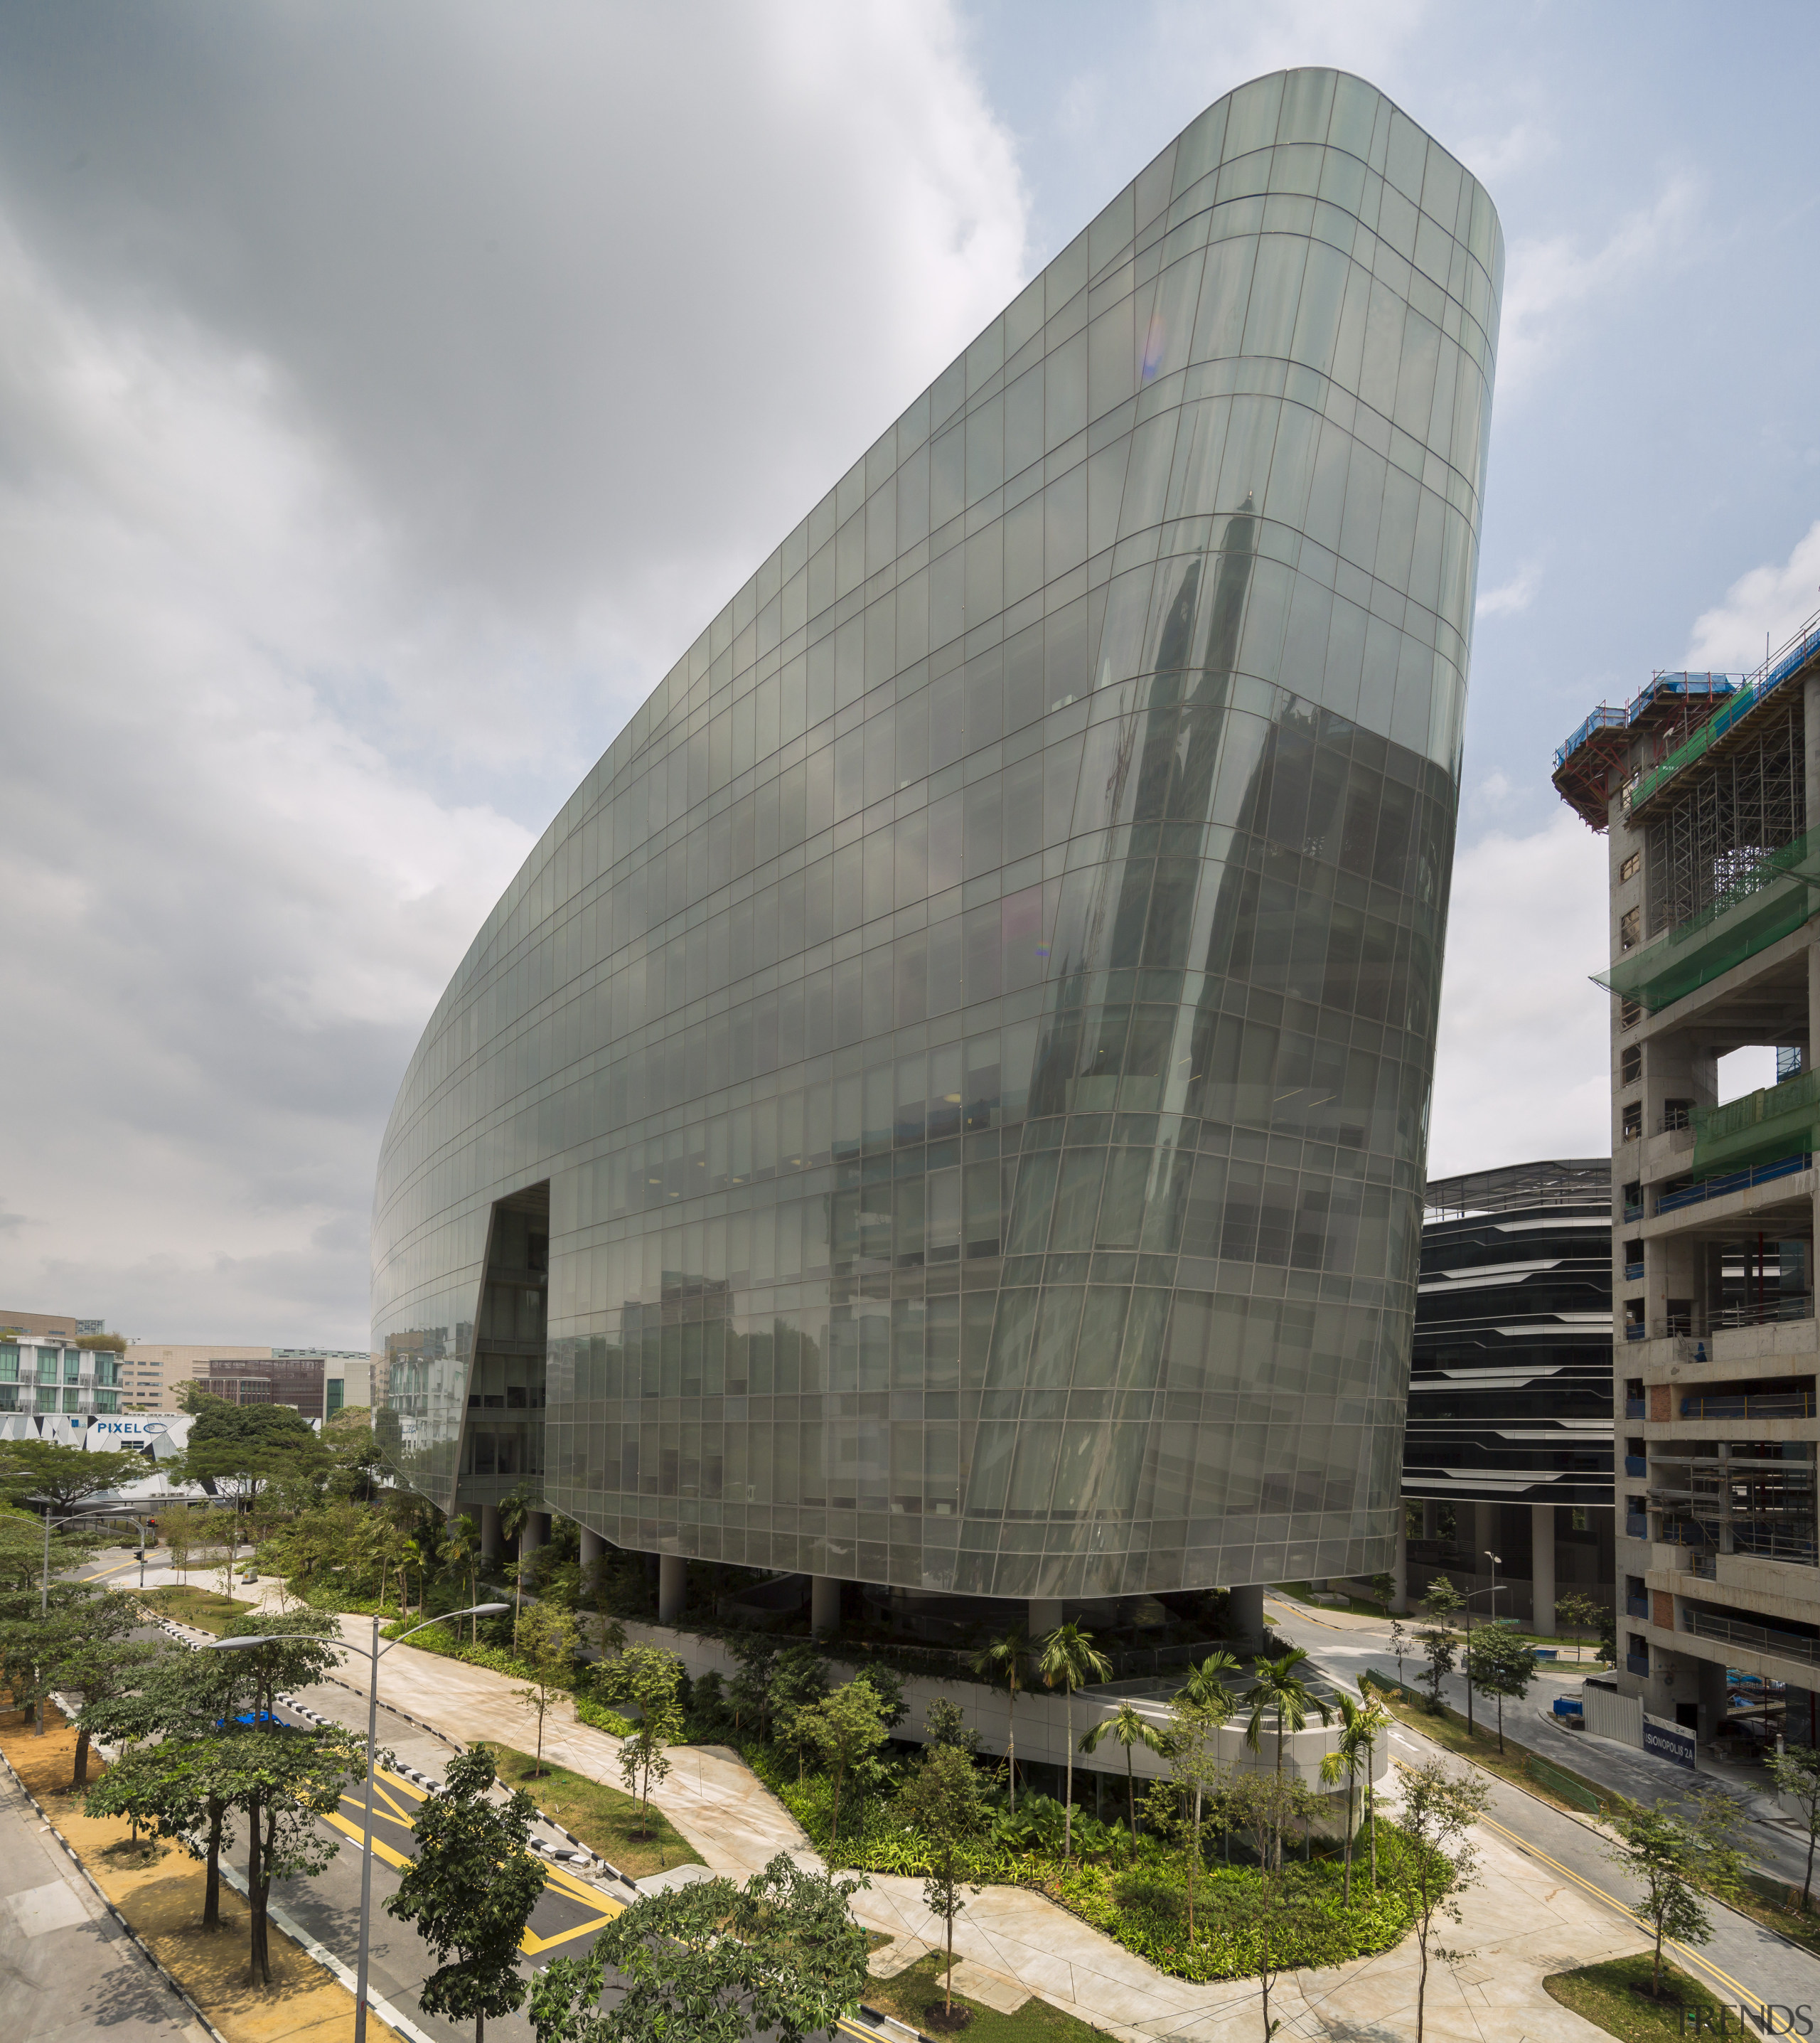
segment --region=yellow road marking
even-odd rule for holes
[[[527,1927],[521,1938],[521,1950],[531,1957],[604,1928],[623,1911],[626,1904],[604,1895],[565,1868],[547,1864],[541,1866],[546,1889],[596,1909],[594,1917],[546,1938]],[[393,1822],[409,1830],[412,1820],[382,1788],[374,1796],[375,1822]],[[375,1856],[400,1871],[416,1861],[386,1842],[376,1831],[371,1842]],[[353,1821],[337,1811],[324,1815],[324,1820],[358,1844],[364,1835],[362,1823]],[[390,1784],[420,1802],[427,1799],[427,1792],[381,1769],[376,1773],[376,1780]],[[364,1819],[364,1796],[351,1792],[341,1798]],[[389,1815],[381,1804],[389,1804],[393,1813]]]
[[[1653,1930],[1637,1914],[1614,1895],[1574,1871],[1530,1841],[1519,1836],[1488,1815],[1481,1819],[1487,1826],[1631,1922],[1644,1934],[1653,1941]],[[1665,1947],[1704,1972],[1745,2001],[1758,2007],[1766,2006],[1764,2000],[1698,1951],[1672,1939],[1665,1939]]]

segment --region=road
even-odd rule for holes
[[[397,1763],[380,1770],[375,1811],[369,1965],[372,1991],[436,2043],[469,2043],[471,2024],[452,2024],[423,2010],[418,1994],[435,1962],[412,1926],[387,1915],[384,1907],[413,1856],[415,1817],[429,1792],[409,1772],[437,1781],[457,1746],[382,1706],[377,1720],[377,1741]],[[354,1788],[324,1822],[343,1846],[321,1875],[274,1883],[273,1901],[302,1936],[320,1945],[352,1970],[357,1962],[363,1798]],[[580,1956],[632,1896],[629,1890],[560,1863],[546,1863],[546,1888],[527,1926],[523,1949],[533,1972],[557,1956]],[[367,1709],[365,1697],[340,1681],[326,1681],[297,1692],[278,1712],[285,1720],[301,1724],[327,1719],[365,1735]],[[523,2012],[488,2021],[489,2036],[504,2043],[533,2043],[531,2024]],[[841,2034],[876,2043],[876,2033],[861,2023],[841,2023]],[[105,1578],[128,1567],[136,1584],[137,1558],[131,1563],[105,1563],[90,1578]],[[538,1833],[553,1849],[567,1849],[569,1840],[550,1826],[538,1826]]]
[[[1713,1903],[1714,1936],[1704,1947],[1675,1947],[1675,1959],[1726,2001],[1820,2010],[1820,1961],[1733,1911]],[[1569,1815],[1487,1773],[1491,1798],[1485,1822],[1497,1834],[1608,1907],[1628,1915],[1640,1890],[1609,1858],[1605,1837],[1589,1822]],[[1356,1685],[1357,1674],[1370,1666],[1393,1675],[1395,1664],[1387,1658],[1388,1632],[1332,1626],[1296,1605],[1272,1599],[1269,1612],[1272,1628],[1297,1645],[1304,1646],[1324,1673]],[[1393,1759],[1413,1767],[1436,1755],[1441,1750],[1400,1725],[1391,1733]],[[1627,1753],[1648,1774],[1644,1790],[1650,1800],[1683,1784],[1682,1770]],[[1570,1750],[1577,1771],[1588,1772],[1578,1738]],[[1608,1741],[1592,1741],[1611,1752]]]
[[[1715,1765],[1703,1752],[1697,1774],[1623,1744],[1565,1729],[1551,1712],[1556,1696],[1577,1693],[1591,1666],[1569,1662],[1541,1668],[1528,1697],[1505,1705],[1505,1731],[1529,1749],[1628,1799],[1648,1803],[1679,1803],[1692,1785],[1724,1792],[1739,1808],[1738,1842],[1752,1863],[1773,1878],[1799,1888],[1804,1879],[1809,1840],[1804,1830],[1781,1815],[1771,1798],[1770,1783],[1735,1765]],[[1271,1599],[1272,1627],[1308,1650],[1324,1667],[1354,1683],[1367,1669],[1393,1677],[1397,1672],[1387,1626],[1366,1626],[1350,1617],[1343,1630],[1331,1619],[1283,1599]],[[1464,1678],[1456,1673],[1442,1685],[1444,1700],[1464,1714],[1467,1704]],[[1416,1686],[1423,1663],[1405,1654],[1401,1679]],[[1493,1707],[1482,1696],[1474,1696],[1474,1715],[1484,1724],[1494,1722]]]

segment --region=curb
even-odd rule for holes
[[[357,1995],[357,1972],[311,1936],[281,1904],[267,1901],[267,1918],[340,1983],[352,1997]],[[370,1981],[366,1995],[368,2007],[408,2043],[436,2043],[374,1988]],[[244,1897],[247,1892],[246,1876],[224,1860],[220,1869],[223,1878]]]
[[[568,1842],[572,1849],[587,1853],[589,1862],[600,1865],[610,1878],[637,1895],[637,1884],[588,1846],[585,1842],[539,1808],[534,1811],[537,1821]],[[427,1732],[458,1754],[467,1749],[463,1743],[435,1726],[390,1704],[381,1702],[381,1707],[393,1716]],[[153,1619],[159,1627],[183,1644],[209,1638],[209,1635],[159,1616]],[[333,1722],[292,1697],[280,1696],[275,1699],[285,1707],[317,1723]],[[435,1792],[441,1784],[414,1769],[400,1765],[396,1770],[430,1792]],[[324,1679],[366,1700],[365,1692],[338,1676],[327,1675]],[[533,1849],[554,1857],[552,1850],[540,1840],[533,1840]],[[324,1962],[339,1964],[328,1957]]]
[[[119,1907],[108,1897],[65,1837],[51,1821],[48,1813],[34,1796],[2,1753],[0,1760],[10,1780],[45,1823],[46,1827],[99,1901],[157,1976],[194,2018],[213,2043],[228,2043],[225,2038],[148,1944],[129,1923]]]

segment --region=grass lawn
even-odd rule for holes
[[[1323,1603],[1316,1599],[1306,1581],[1275,1584],[1272,1587],[1272,1593],[1306,1606],[1312,1612],[1340,1611],[1376,1619],[1381,1623],[1388,1622],[1381,1604],[1337,1590],[1332,1593],[1339,1600]]]
[[[1791,1885],[1757,1872],[1747,1872],[1745,1884],[1726,1899],[1728,1904],[1748,1918],[1810,1951],[1820,1954],[1820,1915],[1799,1911],[1799,1884]],[[1820,1894],[1820,1872],[1816,1874],[1816,1892]]]
[[[1475,1729],[1469,1734],[1464,1715],[1446,1706],[1436,1714],[1423,1704],[1410,1704],[1380,1688],[1375,1689],[1381,1700],[1398,1721],[1448,1751],[1468,1758],[1487,1771],[1519,1785],[1558,1808],[1575,1814],[1590,1814],[1552,1790],[1546,1779],[1529,1773],[1524,1763],[1533,1750],[1517,1742],[1507,1723],[1503,1755],[1500,1754],[1496,1730],[1496,1704],[1489,1704],[1489,1722],[1475,1714]],[[1614,1799],[1611,1792],[1563,1765],[1551,1754],[1536,1754],[1554,1772],[1567,1776],[1596,1797],[1602,1808]]]
[[[235,1619],[247,1615],[251,1607],[211,1589],[186,1585],[163,1587],[147,1591],[143,1600],[168,1618],[221,1636]]]
[[[1650,2043],[1683,2035],[1684,2010],[1703,2012],[1716,2031],[1722,2004],[1706,1987],[1665,1959],[1661,1972],[1664,1991],[1677,1997],[1674,2002],[1657,2002],[1635,1989],[1649,1987],[1653,1962],[1647,1953],[1554,1974],[1542,1982],[1549,1996],[1626,2043]],[[1725,2010],[1730,2028],[1740,2026],[1735,2004]]]
[[[706,1863],[653,1805],[650,1811],[650,1835],[643,1835],[638,1800],[620,1791],[546,1761],[542,1773],[534,1776],[535,1760],[531,1754],[487,1742],[501,1780],[510,1787],[524,1786],[542,1809],[621,1871],[635,1880],[684,1863]]]
[[[970,2009],[972,2018],[964,2031],[971,2043],[1090,2043],[1108,2034],[1033,1996],[1013,2014],[1003,2014],[956,1993],[954,2007]],[[866,2002],[919,2030],[927,2027],[924,2018],[932,2006],[939,2011],[942,2000],[941,1979],[946,1954],[933,1951],[892,1979],[869,1981]]]

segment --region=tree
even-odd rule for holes
[[[807,1739],[819,1752],[830,1773],[833,1791],[830,1847],[837,1846],[841,1800],[844,1782],[849,1772],[884,1743],[888,1735],[884,1704],[874,1688],[862,1675],[832,1690],[820,1704],[804,1713]]]
[[[498,1505],[501,1538],[520,1543],[513,1563],[514,1596],[513,1647],[515,1653],[523,1585],[527,1578],[535,1581],[535,1575],[527,1573],[531,1566],[531,1556],[522,1550],[520,1537],[530,1520],[533,1506],[522,1483],[505,1497]]]
[[[1820,1837],[1820,1750],[1810,1746],[1787,1746],[1782,1751],[1767,1756],[1766,1763],[1779,1794],[1795,1803],[1808,1838],[1801,1906],[1803,1914],[1810,1911],[1817,1835]]]
[[[587,1960],[557,1959],[535,1977],[530,2012],[538,2043],[660,2043],[660,2039],[688,2037],[691,2043],[745,2043],[749,2035],[769,2034],[778,2043],[808,2043],[856,2007],[867,1984],[868,1939],[849,1912],[852,1894],[870,1884],[862,1877],[844,1880],[803,1869],[781,1853],[741,1888],[727,1878],[707,1880],[637,1899],[601,1934]],[[618,1972],[623,1996],[611,2010],[598,2006],[607,1969]]]
[[[212,1865],[231,1811],[245,1818],[248,1842],[249,1975],[254,1986],[270,1985],[268,1910],[272,1880],[321,1872],[339,1849],[317,1819],[336,1809],[346,1781],[365,1773],[365,1745],[338,1726],[310,1731],[229,1729],[189,1739],[166,1738],[112,1767],[85,1803],[91,1814],[127,1814],[167,1834],[180,1834],[190,1822],[209,1819]],[[218,1891],[212,1881],[205,1911],[205,1926],[219,1926]]]
[[[855,1678],[868,1685],[880,1700],[887,1733],[895,1732],[908,1714],[903,1678],[894,1669],[876,1662],[859,1669]]]
[[[326,1470],[328,1457],[311,1426],[294,1409],[282,1405],[237,1405],[189,1387],[181,1401],[193,1417],[183,1453],[166,1467],[174,1481],[195,1482],[232,1501],[236,1516],[255,1503],[270,1484],[296,1477],[314,1477]],[[231,1552],[237,1528],[231,1527]]]
[[[952,1746],[929,1746],[900,1793],[899,1807],[929,1845],[934,1863],[924,1884],[924,1905],[945,1922],[947,1957],[944,1986],[944,2014],[952,2019],[954,1922],[964,1904],[959,1854],[982,1834],[987,1818],[983,1783],[967,1754]],[[970,1891],[978,1894],[980,1884],[972,1882]]]
[[[1282,1839],[1297,1822],[1307,1823],[1314,1810],[1315,1799],[1297,1776],[1278,1772],[1243,1773],[1227,1788],[1225,1800],[1231,1821],[1248,1836],[1259,1867],[1257,1916],[1262,1938],[1262,1961],[1259,1970],[1265,2043],[1269,2043],[1280,2024],[1272,2020],[1270,2011],[1270,1987],[1282,1968],[1274,1934],[1284,1895],[1285,1880],[1282,1862]]]
[[[739,1669],[729,1687],[728,1699],[734,1712],[736,1736],[740,1734],[749,1719],[762,1738],[768,1733],[769,1685],[777,1650],[774,1642],[761,1635],[735,1639],[730,1647]]]
[[[827,1664],[811,1645],[798,1643],[780,1650],[769,1665],[766,1702],[767,1715],[778,1736],[793,1744],[798,1757],[800,1780],[807,1740],[807,1712],[818,1705],[827,1689]]]
[[[1535,1677],[1536,1667],[1533,1647],[1506,1628],[1493,1624],[1484,1627],[1473,1637],[1466,1655],[1468,1680],[1483,1693],[1496,1700],[1499,1751],[1503,1754],[1502,1704],[1506,1698],[1520,1701]]]
[[[972,1657],[972,1671],[986,1679],[1004,1684],[1008,1693],[1007,1729],[1007,1778],[1010,1812],[1015,1815],[1017,1789],[1015,1757],[1014,1723],[1016,1699],[1029,1662],[1031,1646],[1024,1627],[1017,1625],[990,1642]]]
[[[538,1602],[520,1624],[518,1655],[531,1668],[531,1685],[513,1692],[515,1699],[536,1714],[537,1742],[534,1776],[540,1776],[546,1720],[549,1711],[569,1692],[578,1646],[577,1625],[573,1612]]]
[[[255,1726],[264,1724],[272,1715],[278,1694],[312,1685],[339,1666],[343,1649],[340,1639],[325,1631],[325,1625],[333,1623],[319,1612],[306,1611],[283,1614],[249,1609],[228,1623],[224,1636],[259,1636],[264,1642],[256,1646],[236,1650],[230,1657],[239,1662],[250,1693]]]
[[[1382,1614],[1387,1618],[1390,1616],[1390,1605],[1397,1594],[1397,1583],[1395,1575],[1388,1572],[1379,1572],[1370,1579],[1373,1600],[1379,1604]]]
[[[1056,1627],[1040,1643],[1037,1670],[1047,1687],[1063,1686],[1065,1695],[1066,1786],[1064,1803],[1064,1857],[1071,1860],[1072,1823],[1072,1780],[1075,1747],[1072,1731],[1071,1700],[1075,1688],[1109,1678],[1111,1662],[1092,1643],[1094,1635],[1071,1621]]]
[[[75,1756],[72,1788],[86,1788],[91,1735],[90,1710],[105,1708],[111,1699],[139,1687],[152,1664],[174,1650],[167,1641],[144,1642],[86,1632],[68,1651],[59,1656],[56,1671],[59,1687],[76,1690],[82,1697],[82,1706],[75,1719],[78,1735]]]
[[[466,1571],[469,1606],[477,1605],[477,1565],[481,1552],[480,1529],[475,1519],[466,1513],[450,1520],[445,1551],[450,1562]],[[469,1618],[471,1641],[477,1642],[477,1614]]]
[[[1429,1665],[1426,1680],[1431,1709],[1438,1713],[1442,1708],[1442,1684],[1457,1664],[1458,1646],[1451,1623],[1454,1613],[1461,1608],[1466,1600],[1448,1576],[1439,1573],[1430,1580],[1419,1608],[1427,1621],[1416,1634]]]
[[[1409,1877],[1415,1888],[1419,1957],[1416,2043],[1423,2043],[1431,1938],[1436,1920],[1460,1921],[1459,1896],[1477,1880],[1477,1851],[1469,1833],[1491,1799],[1489,1785],[1475,1773],[1450,1775],[1439,1756],[1406,1773],[1400,1825],[1415,1849],[1408,1855]],[[1435,1954],[1448,1963],[1456,1956],[1437,1947]]]
[[[9,1441],[0,1446],[0,1487],[12,1501],[43,1503],[55,1517],[76,1512],[90,1499],[146,1477],[151,1470],[145,1456],[136,1450],[94,1451],[34,1439]]]
[[[1393,1620],[1391,1626],[1389,1644],[1397,1668],[1397,1681],[1400,1688],[1403,1686],[1403,1669],[1405,1658],[1411,1654],[1414,1642],[1411,1633],[1399,1623]]]
[[[489,1799],[496,1777],[492,1757],[484,1747],[476,1746],[449,1761],[443,1786],[421,1804],[415,1824],[416,1857],[385,1904],[388,1914],[413,1924],[438,1963],[419,1995],[425,2011],[454,2021],[475,2020],[476,2043],[484,2043],[485,2018],[510,2014],[523,2004],[528,1988],[517,1967],[522,1938],[545,1885],[544,1870],[527,1849],[535,1807],[528,1792],[517,1789],[502,1806]]]
[[[1737,1810],[1723,1795],[1707,1793],[1692,1797],[1692,1815],[1683,1816],[1659,1805],[1615,1804],[1610,1818],[1619,1841],[1607,1849],[1607,1857],[1638,1882],[1644,1892],[1633,1911],[1653,1935],[1653,1961],[1650,1993],[1661,1999],[1662,1948],[1665,1938],[1695,1945],[1709,1941],[1714,1930],[1699,1889],[1703,1884],[1722,1894],[1737,1884],[1743,1861],[1733,1843]]]
[[[1236,1662],[1223,1650],[1209,1656],[1170,1702],[1170,1730],[1159,1742],[1169,1761],[1170,1780],[1153,1788],[1147,1800],[1147,1818],[1155,1828],[1178,1841],[1183,1849],[1186,1876],[1187,1929],[1190,1944],[1195,1936],[1197,1879],[1202,1864],[1202,1821],[1207,1797],[1220,1793],[1227,1771],[1216,1758],[1215,1733],[1232,1715],[1233,1695],[1220,1675],[1236,1669]]]
[[[1324,1726],[1331,1723],[1331,1712],[1326,1703],[1317,1697],[1301,1671],[1312,1664],[1307,1650],[1296,1647],[1274,1661],[1259,1658],[1254,1665],[1254,1679],[1242,1700],[1251,1712],[1245,1731],[1246,1743],[1254,1752],[1261,1750],[1262,1725],[1267,1716],[1276,1724],[1275,1773],[1281,1777],[1287,1734],[1303,1729],[1311,1712],[1317,1712]]]
[[[621,1742],[618,1761],[627,1792],[641,1797],[641,1826],[646,1835],[649,1831],[649,1802],[651,1788],[666,1779],[671,1769],[666,1748],[682,1736],[684,1727],[679,1697],[684,1669],[679,1657],[656,1646],[635,1646],[626,1648],[614,1662],[600,1687],[607,1699],[636,1704],[640,1716],[633,1733]]]
[[[965,1712],[948,1697],[937,1696],[931,1700],[925,1710],[925,1726],[926,1742],[929,1746],[951,1748],[962,1751],[971,1757],[978,1756],[979,1733],[967,1723]]]
[[[1422,1627],[1416,1635],[1423,1648],[1427,1666],[1423,1679],[1427,1690],[1429,1709],[1438,1714],[1443,1709],[1442,1688],[1446,1676],[1454,1670],[1458,1650],[1452,1631],[1442,1625]]]
[[[1375,1831],[1370,1811],[1373,1751],[1377,1734],[1393,1720],[1374,1696],[1366,1692],[1358,1704],[1343,1694],[1335,1697],[1342,1719],[1342,1731],[1337,1749],[1323,1757],[1320,1769],[1322,1781],[1329,1786],[1343,1779],[1347,1790],[1347,1822],[1343,1878],[1343,1907],[1349,1907],[1354,1841],[1354,1796],[1358,1780],[1362,1772],[1366,1784],[1368,1824],[1371,1824],[1372,1877],[1376,1887]]]
[[[1161,1752],[1164,1743],[1163,1734],[1127,1699],[1121,1699],[1112,1715],[1090,1728],[1080,1741],[1080,1750],[1095,1754],[1100,1744],[1109,1734],[1122,1747],[1126,1758],[1128,1778],[1128,1814],[1133,1849],[1137,1842],[1133,1754],[1138,1744],[1153,1752]]]
[[[92,1815],[120,1815],[161,1836],[174,1838],[205,1866],[203,1928],[220,1928],[220,1858],[232,1842],[230,1807],[215,1777],[200,1773],[186,1757],[192,1746],[220,1735],[216,1727],[225,1724],[232,1733],[254,1672],[240,1653],[185,1652],[170,1655],[150,1665],[140,1686],[90,1706],[83,1714],[94,1734],[128,1745],[136,1739],[159,1741],[125,1754],[90,1792],[85,1807]]]
[[[16,1705],[30,1703],[37,1709],[39,1732],[44,1731],[44,1704],[54,1691],[79,1685],[70,1669],[93,1650],[122,1642],[144,1622],[136,1602],[119,1593],[84,1583],[59,1583],[53,1593],[42,1596],[48,1608],[41,1616],[37,1607],[41,1596],[28,1594],[16,1600],[20,1612],[0,1623],[0,1662]],[[92,1657],[86,1662],[90,1671],[100,1674],[102,1663]],[[82,1763],[86,1766],[86,1742],[79,1736]]]
[[[1584,1635],[1597,1629],[1606,1615],[1605,1606],[1588,1594],[1574,1591],[1557,1598],[1555,1604],[1556,1619],[1575,1641],[1577,1663],[1582,1658]]]

